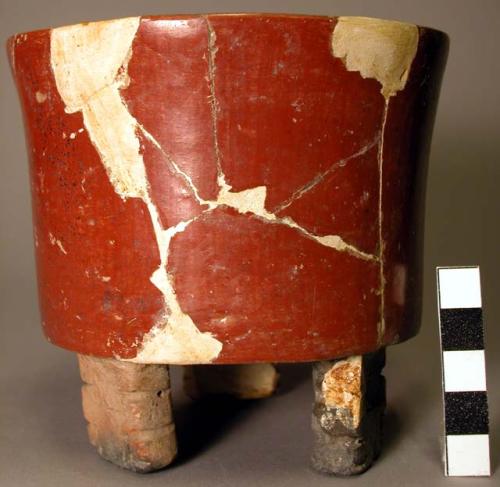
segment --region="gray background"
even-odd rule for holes
[[[500,370],[499,228],[499,164],[496,143],[499,137],[500,1],[480,1],[337,1],[333,0],[279,1],[264,0],[212,1],[0,0],[0,40],[13,33],[77,22],[144,14],[246,11],[300,12],[333,15],[363,15],[403,20],[442,29],[451,36],[451,49],[438,112],[429,171],[425,250],[425,293],[422,331],[416,339],[389,349],[386,371],[389,401],[385,450],[380,460],[368,473],[353,479],[333,479],[316,474],[307,467],[310,444],[309,416],[312,397],[307,366],[285,366],[282,385],[276,397],[256,403],[231,403],[200,407],[185,399],[179,387],[179,370],[174,369],[174,404],[182,453],[177,463],[165,471],[145,476],[125,472],[100,459],[88,444],[80,407],[79,376],[73,354],[49,345],[42,339],[36,297],[28,177],[21,114],[5,55],[0,55],[0,133],[2,153],[0,184],[0,486],[137,486],[141,485],[210,486],[258,485],[262,486],[347,485],[498,485],[500,473],[489,479],[444,479],[440,447],[441,428],[440,365],[434,275],[435,265],[481,265],[486,333],[493,469],[498,470],[500,447]]]

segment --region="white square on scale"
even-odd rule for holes
[[[484,350],[468,350],[466,351],[443,351],[444,385],[445,392],[486,391],[485,361]]]
[[[489,435],[485,434],[479,435],[449,435],[446,437],[447,453],[447,476],[490,476]]]
[[[441,309],[462,308],[479,308],[482,306],[481,297],[480,278],[479,267],[473,267],[461,268],[457,267],[455,268],[438,268],[439,284],[439,299]]]

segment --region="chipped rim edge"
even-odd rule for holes
[[[115,21],[133,17],[140,17],[141,20],[154,21],[160,21],[193,20],[206,18],[227,17],[260,17],[292,19],[336,20],[341,17],[344,18],[361,18],[369,20],[382,21],[411,26],[415,26],[420,30],[430,31],[439,34],[449,41],[449,37],[447,33],[438,29],[409,22],[392,19],[387,19],[376,17],[349,15],[332,15],[310,14],[275,12],[232,12],[210,13],[198,13],[145,15],[130,16],[78,22],[70,24],[59,25],[55,27],[43,28],[11,34],[7,39],[7,46],[18,36],[28,36],[48,32],[57,28],[65,28],[80,25],[85,25],[93,23]]]

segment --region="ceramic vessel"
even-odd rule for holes
[[[448,48],[445,34],[410,24],[368,18],[240,14],[140,17],[76,25],[15,35],[9,40],[8,50],[23,109],[30,160],[36,259],[43,330],[50,342],[80,354],[84,386],[84,403],[91,439],[105,457],[130,468],[146,472],[169,463],[176,451],[169,405],[167,364],[192,365],[185,380],[190,393],[229,392],[246,398],[271,394],[277,377],[271,362],[316,361],[316,445],[313,461],[318,469],[336,473],[354,473],[364,470],[378,453],[379,422],[383,409],[383,348],[416,335],[420,322],[422,225],[427,158],[440,81]],[[115,394],[123,405],[137,389],[143,393],[138,410],[154,406],[164,411],[157,419],[128,426],[105,408],[105,397]],[[365,445],[345,447],[346,439],[363,439]],[[341,466],[332,459],[340,447]],[[325,413],[335,418],[325,427]],[[122,378],[133,375],[135,387]],[[348,390],[352,401],[340,398]]]

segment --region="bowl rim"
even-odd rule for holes
[[[133,18],[139,18],[148,21],[168,21],[191,20],[203,19],[208,20],[218,18],[229,18],[234,17],[247,18],[266,17],[270,19],[283,19],[298,20],[302,19],[313,20],[327,20],[334,21],[340,18],[347,19],[365,19],[369,21],[378,21],[407,26],[414,26],[421,30],[434,32],[448,39],[448,35],[444,31],[434,28],[400,20],[369,16],[308,14],[280,12],[253,12],[189,13],[160,14],[128,16],[87,21],[83,21],[74,23],[60,25],[53,27],[36,29],[12,34],[8,37],[7,42],[13,42],[17,37],[37,35],[49,32],[55,29],[72,27],[97,23],[103,23],[123,20]]]

